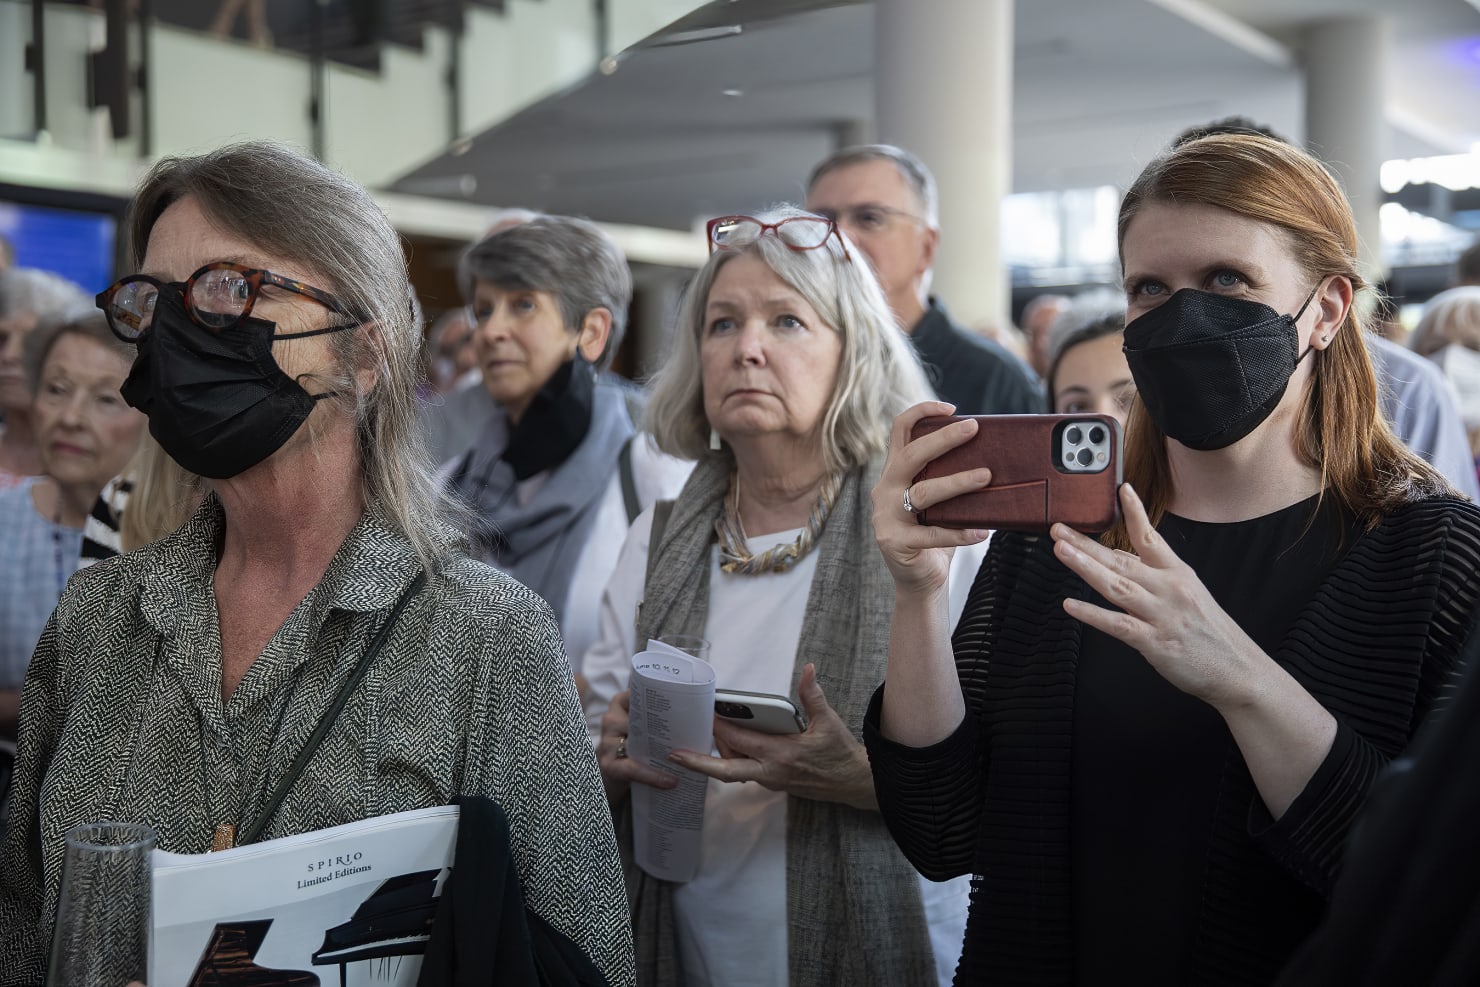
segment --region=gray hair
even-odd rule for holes
[[[808,191],[826,174],[842,168],[878,160],[888,161],[893,164],[917,197],[924,217],[931,227],[938,227],[938,195],[936,182],[931,172],[917,156],[899,147],[885,144],[870,144],[843,148],[828,156],[813,169],[807,184]]]
[[[119,357],[126,367],[132,365],[137,354],[136,347],[119,339],[111,330],[104,315],[100,311],[73,310],[70,316],[45,318],[24,340],[22,362],[24,373],[33,396],[38,392],[45,363],[58,341],[66,335],[78,335],[98,344]]]
[[[848,248],[853,261],[845,260],[839,241],[831,238],[819,249],[793,250],[775,235],[765,235],[715,251],[686,289],[667,360],[654,377],[647,412],[649,426],[660,449],[679,458],[696,459],[708,454],[709,423],[705,415],[700,353],[708,297],[719,269],[739,255],[756,255],[812,307],[827,326],[841,336],[842,350],[836,384],[823,416],[821,456],[829,472],[840,472],[880,458],[886,450],[893,417],[911,405],[931,397],[930,387],[914,351],[900,331],[868,264],[856,248]],[[812,215],[792,206],[782,206],[755,218],[770,224],[789,217]]]
[[[1462,285],[1441,292],[1426,303],[1421,317],[1408,341],[1409,348],[1420,355],[1428,356],[1451,344],[1460,344],[1472,349],[1480,349],[1480,285]]]
[[[506,290],[547,292],[556,298],[565,327],[573,333],[579,332],[585,316],[599,307],[611,313],[611,329],[604,350],[594,363],[599,371],[609,366],[623,338],[632,292],[631,272],[621,251],[606,233],[589,220],[563,216],[541,215],[499,230],[469,248],[459,264],[459,283],[465,299],[471,302],[478,282],[487,283]]]
[[[80,286],[69,280],[51,272],[34,268],[11,268],[0,275],[0,319],[20,315],[33,315],[41,318],[58,317],[69,313],[76,314],[91,307],[92,300]]]
[[[329,335],[339,370],[327,382],[330,388],[353,398],[353,417],[361,461],[360,482],[367,503],[378,503],[428,566],[450,548],[440,517],[442,506],[418,422],[415,389],[421,377],[421,331],[410,301],[411,291],[401,239],[366,189],[286,145],[261,140],[230,145],[199,156],[164,158],[145,177],[131,205],[126,226],[134,267],[141,266],[153,226],[170,204],[191,197],[212,222],[269,253],[310,269],[363,323],[357,330]],[[355,369],[372,369],[372,382],[362,387]]]

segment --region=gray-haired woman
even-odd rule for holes
[[[659,529],[652,510],[634,524],[602,603],[602,640],[587,654],[588,718],[610,794],[620,810],[630,783],[672,787],[673,777],[625,758],[628,663],[640,641],[672,633],[708,638],[720,688],[793,696],[810,721],[802,734],[777,738],[716,721],[720,758],[703,751],[675,755],[675,767],[708,775],[699,873],[686,884],[666,884],[632,870],[640,981],[687,984],[920,984],[950,981],[964,924],[965,886],[923,883],[895,849],[876,811],[866,756],[856,733],[870,692],[882,675],[893,595],[881,558],[872,548],[869,497],[894,413],[929,392],[923,372],[893,320],[869,268],[830,221],[787,208],[759,218],[731,217],[710,223],[712,256],[690,285],[668,361],[655,380],[649,412],[660,448],[700,462]]]
[[[32,392],[23,370],[23,353],[26,337],[41,320],[73,316],[86,309],[86,296],[77,285],[48,271],[30,268],[9,268],[0,273],[0,489],[14,486],[43,470],[31,422]]]
[[[513,853],[528,906],[577,943],[614,982],[630,979],[630,941],[611,825],[550,610],[513,579],[459,555],[442,526],[413,414],[421,338],[407,303],[407,274],[399,239],[365,189],[287,148],[253,142],[158,164],[144,180],[129,212],[131,259],[138,270],[98,296],[113,331],[139,348],[122,394],[148,415],[151,433],[182,467],[207,479],[206,500],[185,527],[150,546],[91,566],[73,578],[41,640],[25,681],[11,828],[0,851],[0,970],[18,982],[39,982],[60,884],[65,830],[79,821],[121,819],[151,824],[163,849],[194,854],[256,834],[269,839],[472,796],[492,798],[508,812]],[[269,796],[362,658],[369,667],[285,798]]]
[[[659,454],[648,437],[636,437],[625,388],[602,376],[621,342],[632,288],[627,263],[615,243],[592,222],[570,217],[540,216],[502,228],[470,248],[461,262],[460,273],[484,391],[493,402],[474,444],[448,467],[452,488],[476,509],[475,553],[528,585],[554,608],[576,673],[582,656],[596,636],[599,599],[634,514],[680,489],[691,464]]]

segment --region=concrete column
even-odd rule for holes
[[[1385,275],[1380,255],[1381,165],[1388,155],[1386,105],[1390,24],[1384,17],[1365,15],[1309,22],[1303,27],[1303,46],[1306,81],[1305,117],[1308,149],[1331,168],[1343,185],[1353,209],[1361,244],[1361,272],[1367,279],[1379,279]]]
[[[941,240],[932,288],[957,320],[966,325],[1006,325],[1010,319],[1010,282],[1001,251],[1001,201],[1011,190],[1011,125],[1013,61],[1013,0],[875,0],[875,98],[877,139],[912,150],[934,172],[939,188]]]

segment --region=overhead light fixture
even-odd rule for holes
[[[722,91],[722,95],[732,98],[738,98],[743,96],[744,94],[743,90],[736,88],[728,88],[723,90]]]
[[[648,43],[647,47],[667,47],[699,43],[742,35],[744,29],[742,25],[734,24],[676,32],[659,38]]]

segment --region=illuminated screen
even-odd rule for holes
[[[89,293],[100,291],[114,281],[115,245],[118,224],[115,216],[97,212],[45,207],[0,200],[0,233],[14,246],[16,266],[45,269],[72,280]]]

